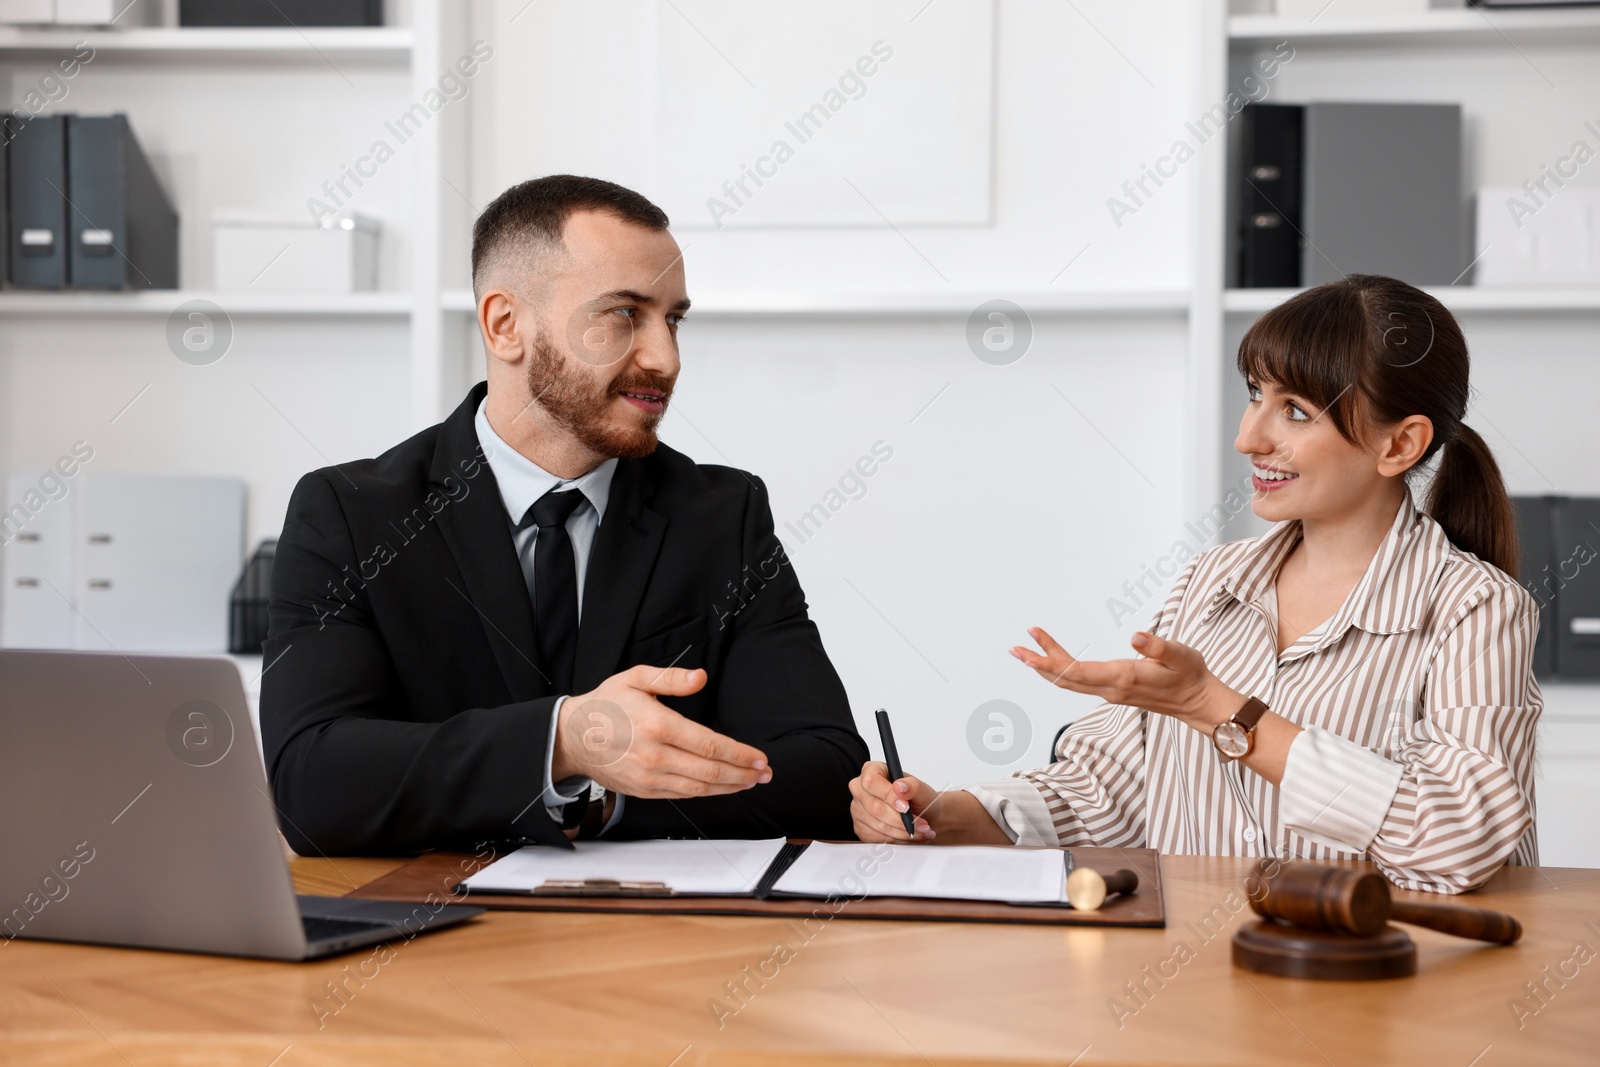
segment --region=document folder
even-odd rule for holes
[[[65,116],[46,115],[29,118],[11,114],[6,121],[9,144],[9,223],[8,244],[12,284],[19,289],[61,289],[67,285],[67,252],[66,248],[67,196]]]
[[[73,288],[98,289],[175,289],[178,285],[178,218],[123,114],[99,117],[67,116],[67,166],[72,214],[68,221],[69,275]]]
[[[828,896],[784,894],[780,875],[805,851],[808,841],[789,841],[750,891],[732,895],[603,893],[595,886],[510,893],[457,890],[462,883],[500,857],[439,852],[427,854],[349,893],[351,897],[424,903],[448,900],[505,910],[603,912],[654,914],[731,915],[804,918],[820,913],[834,918],[1011,923],[1035,925],[1165,926],[1159,858],[1154,850],[1141,848],[1081,848],[1048,850],[1061,856],[1061,868],[1089,867],[1106,874],[1126,867],[1138,873],[1140,886],[1132,896],[1112,896],[1098,911],[1078,911],[1064,903],[1020,903],[871,895],[871,879]],[[931,846],[897,846],[908,850],[938,852]]]

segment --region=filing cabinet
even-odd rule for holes
[[[245,485],[237,479],[84,472],[69,480],[54,480],[65,489],[55,497],[27,496],[40,475],[25,473],[7,477],[7,504],[23,500],[27,519],[8,510],[0,564],[0,641],[10,647],[162,652],[221,652],[228,647],[229,596],[244,554]],[[31,511],[28,501],[45,503]]]

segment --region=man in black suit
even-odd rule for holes
[[[676,329],[689,305],[681,256],[661,210],[634,192],[596,179],[553,175],[505,191],[476,221],[471,265],[488,375],[450,417],[376,458],[313,471],[295,488],[277,550],[260,706],[265,755],[286,838],[299,853],[407,852],[487,842],[567,844],[572,837],[852,837],[848,784],[868,755],[775,529],[763,483],[734,468],[699,465],[656,440],[680,368]]]

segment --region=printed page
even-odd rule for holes
[[[813,896],[892,896],[1018,903],[1065,902],[1066,854],[1060,850],[977,846],[902,846],[813,842],[776,883],[775,891]]]
[[[464,881],[467,888],[475,892],[529,892],[549,880],[604,879],[663,882],[678,893],[701,895],[733,895],[750,893],[786,842],[782,837],[764,840],[657,840],[622,842],[588,841],[576,842],[574,851],[531,845],[498,860]]]

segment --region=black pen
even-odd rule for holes
[[[903,773],[887,711],[883,709],[876,709],[875,715],[885,756],[888,773],[891,783],[901,778]],[[901,813],[902,822],[908,834],[915,838],[914,816],[907,810]]]

